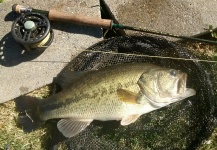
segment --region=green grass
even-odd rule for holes
[[[7,0],[0,0],[0,3],[2,3],[6,1]]]
[[[210,138],[204,142],[202,146],[201,146],[199,150],[216,150],[217,148],[217,129],[216,127]]]
[[[24,133],[22,129],[18,128],[16,124],[16,121],[18,114],[15,110],[15,103],[14,101],[10,101],[0,105],[0,149],[4,149],[8,148],[9,150],[26,149],[34,149],[36,150],[43,149],[43,145],[40,143],[43,143],[46,138],[50,138],[48,137],[45,128],[42,128],[33,132],[29,133]],[[49,87],[47,86],[45,87],[28,94],[29,95],[41,98],[48,96],[49,91]]]

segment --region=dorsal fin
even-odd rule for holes
[[[89,72],[92,72],[90,71],[75,71],[65,70],[59,74],[54,80],[55,83],[59,85],[62,89],[66,89],[67,88],[72,84],[73,84],[73,82],[78,80],[79,78],[83,76]]]

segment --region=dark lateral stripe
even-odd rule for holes
[[[109,96],[109,95],[114,93],[119,89],[124,88],[122,89],[126,89],[129,87],[134,84],[135,86],[135,82],[131,81],[123,84],[119,83],[118,82],[117,86],[109,86],[108,90],[107,88],[95,89],[97,90],[95,90],[83,93],[79,93],[79,95],[78,96],[74,95],[70,97],[63,100],[62,97],[66,97],[63,95],[68,95],[68,92],[70,91],[65,92],[61,92],[47,99],[47,102],[42,103],[40,106],[40,111],[41,113],[45,113],[50,111],[64,107],[67,108],[68,105],[72,105],[72,103],[75,103],[80,101],[83,99],[91,100],[92,99],[101,99],[102,97]],[[58,98],[59,96],[59,100]]]

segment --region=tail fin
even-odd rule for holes
[[[38,110],[39,100],[36,98],[28,96],[19,96],[15,101],[16,105],[16,109],[19,113],[18,119],[17,122],[18,126],[22,128],[24,131],[25,132],[31,132],[35,130],[40,127],[43,123],[43,122],[44,121],[40,120]]]

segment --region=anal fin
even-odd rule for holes
[[[66,137],[72,137],[76,135],[85,129],[93,120],[94,119],[87,119],[77,120],[69,118],[65,119],[61,119],[57,124],[57,127],[62,134]]]

